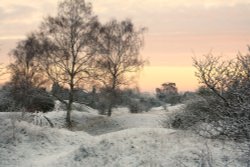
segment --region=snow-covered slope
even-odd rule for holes
[[[11,122],[17,113],[0,113],[0,167],[10,166],[27,167],[96,167],[102,166],[111,167],[152,167],[166,167],[185,166],[191,167],[200,166],[230,166],[234,167],[241,166],[246,166],[248,158],[243,150],[247,146],[243,143],[237,143],[206,139],[186,131],[175,130],[162,128],[162,122],[167,115],[182,109],[182,105],[170,107],[166,111],[161,108],[153,108],[150,112],[137,114],[129,114],[124,108],[116,109],[113,116],[110,118],[98,115],[94,112],[72,111],[72,117],[76,126],[73,132],[62,128],[64,120],[65,112],[58,110],[45,115],[51,119],[57,128],[43,127],[38,126],[22,121]]]
[[[229,166],[244,166],[244,161],[237,159],[243,157],[238,149],[231,143],[222,143],[218,141],[205,140],[197,136],[188,134],[188,133],[159,128],[132,128],[99,136],[97,139],[97,143],[91,146],[87,146],[84,144],[74,151],[66,155],[61,157],[50,166],[98,166],[103,166],[110,167],[114,166],[123,167],[142,167],[161,166],[165,167],[186,166],[192,167],[199,166],[209,166],[210,163],[214,166],[225,166],[226,164]]]

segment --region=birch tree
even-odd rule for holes
[[[71,127],[71,115],[72,105],[74,101],[74,89],[78,86],[82,85],[88,80],[90,75],[94,69],[92,65],[94,56],[93,49],[91,49],[94,45],[96,31],[98,30],[99,24],[97,20],[97,17],[93,15],[92,10],[91,4],[87,3],[83,0],[65,0],[59,4],[58,9],[58,14],[54,17],[50,16],[46,18],[42,24],[41,29],[40,35],[43,42],[43,48],[44,52],[41,57],[41,61],[43,68],[46,72],[48,77],[51,81],[69,89],[68,100],[63,100],[57,97],[61,102],[65,104],[67,109],[66,120],[68,126]]]
[[[106,90],[108,101],[108,116],[111,116],[114,105],[117,98],[117,91],[124,85],[128,85],[133,77],[133,73],[140,71],[144,65],[146,61],[141,57],[140,52],[144,42],[143,37],[146,28],[137,29],[134,25],[131,20],[125,20],[120,22],[116,20],[112,20],[107,23],[100,29],[100,33],[98,38],[99,46],[98,50],[99,54],[99,58],[97,60],[97,67],[99,70],[99,79]]]

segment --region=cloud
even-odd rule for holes
[[[120,19],[131,18],[139,25],[148,27],[150,31],[152,30],[160,34],[164,31],[168,31],[169,33],[184,32],[204,32],[229,31],[227,32],[238,31],[248,31],[250,23],[249,19],[250,11],[250,1],[242,0],[231,0],[224,1],[222,0],[218,2],[218,0],[200,1],[191,0],[187,2],[183,0],[172,1],[168,0],[131,0],[125,1],[109,0],[105,1],[99,0],[92,0],[94,10],[100,17],[100,19],[105,21],[111,18],[116,18]]]
[[[249,0],[202,0],[176,0],[129,0],[125,1],[117,0],[104,0],[106,1],[100,0],[91,0],[89,1],[98,6],[106,6],[106,5],[110,6],[120,4],[121,7],[119,8],[126,8],[126,6],[130,8],[135,8],[142,7],[142,8],[146,7],[150,9],[151,7],[164,8],[172,8],[200,6],[206,7],[208,8],[226,6],[234,6],[240,4],[250,4]]]
[[[15,5],[8,8],[5,8],[1,7],[1,12],[0,19],[2,24],[19,23],[24,21],[28,21],[31,22],[31,20],[29,20],[32,16],[36,15],[36,9],[33,7],[21,5]]]
[[[54,2],[50,2],[49,0],[38,1],[26,0],[19,0],[13,1],[5,0],[1,0],[0,9],[0,35],[2,40],[5,39],[12,39],[16,38],[18,39],[28,33],[35,30],[38,27],[42,20],[44,16],[54,13],[56,10],[56,4],[54,0]]]
[[[231,32],[234,31],[248,31],[250,22],[248,17],[250,14],[250,0],[206,0],[202,1],[198,0],[175,0],[128,0],[124,1],[120,0],[88,0],[93,4],[93,8],[96,14],[98,14],[101,20],[106,21],[112,18],[116,18],[120,19],[131,18],[137,25],[149,27],[149,33],[162,34],[162,32],[167,32],[172,34],[177,33],[208,32],[225,31]],[[57,1],[45,0],[41,1],[27,0],[17,0],[13,1],[7,0],[1,0],[0,11],[1,36],[18,36],[23,35],[35,28],[39,25],[44,16],[55,13],[56,11]],[[13,32],[15,28],[17,32]]]
[[[146,35],[146,41],[145,54],[157,57],[153,61],[160,57],[166,60],[174,60],[174,58],[169,58],[173,55],[183,55],[188,52],[192,54],[190,50],[208,50],[218,46],[222,46],[222,51],[227,49],[231,51],[244,44],[243,48],[249,41],[250,31],[249,33],[250,23],[250,0],[188,0],[125,0],[85,0],[92,3],[94,12],[99,16],[100,20],[104,22],[112,18],[122,19],[131,18],[136,26],[146,26],[149,30]],[[28,0],[17,0],[13,1],[7,0],[1,0],[0,7],[0,42],[4,43],[4,40],[11,39],[18,39],[22,38],[27,34],[37,29],[44,16],[56,13],[57,4],[57,0],[44,0],[40,1]]]

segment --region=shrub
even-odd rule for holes
[[[33,97],[29,106],[27,107],[28,111],[34,112],[35,111],[40,111],[44,112],[51,111],[54,109],[55,105],[53,98],[49,96],[50,95],[43,93],[45,94],[40,94],[36,96]]]
[[[236,106],[235,108],[230,108],[223,106],[223,102],[215,96],[209,95],[204,97],[206,98],[200,97],[199,99],[186,101],[186,105],[184,110],[180,112],[174,113],[167,121],[167,126],[169,127],[181,129],[190,129],[203,136],[208,137],[216,137],[238,140],[250,139],[250,107],[240,107]]]
[[[195,126],[196,125],[201,122],[207,122],[209,121],[208,116],[209,118],[209,113],[211,112],[205,100],[201,100],[197,101],[189,101],[183,111],[176,113],[173,114],[175,115],[172,115],[169,121],[170,126],[174,128],[187,129],[188,129]]]
[[[39,88],[32,88],[28,89],[26,93],[24,95],[23,91],[14,87],[10,84],[6,84],[0,92],[0,99],[1,97],[0,104],[0,111],[4,112],[9,110],[9,108],[14,108],[12,107],[19,108],[24,108],[29,112],[41,111],[45,112],[53,110],[55,105],[54,103],[54,99],[47,93],[45,89]]]
[[[139,100],[137,99],[138,100],[134,100],[130,102],[128,108],[129,106],[129,111],[132,113],[139,113],[143,111],[143,107]]]
[[[131,113],[139,113],[144,111],[147,112],[152,108],[154,107],[158,107],[162,105],[162,102],[156,99],[156,98],[144,96],[142,96],[138,98],[133,98],[129,100],[130,102],[128,103],[128,107]]]
[[[9,111],[9,110],[13,105],[13,100],[10,95],[10,92],[6,90],[1,90],[0,93],[0,112],[5,112]]]
[[[210,53],[211,54],[205,55],[203,59],[193,59],[194,65],[197,71],[195,73],[200,83],[204,85],[198,90],[198,94],[205,98],[208,103],[209,112],[206,119],[210,122],[212,122],[214,127],[219,127],[221,130],[220,134],[228,138],[239,139],[250,139],[250,90],[249,92],[250,84],[250,54],[243,55],[239,54],[236,59],[228,60],[221,60],[221,58],[217,56],[214,56]],[[195,113],[196,110],[194,106],[191,106],[191,114]],[[204,113],[204,108],[201,112]],[[250,46],[248,49],[250,50]]]

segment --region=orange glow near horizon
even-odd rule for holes
[[[196,77],[195,76],[195,68],[191,66],[145,66],[143,70],[141,72],[137,80],[138,85],[141,91],[143,92],[147,92],[154,93],[156,88],[162,86],[160,85],[166,82],[172,82],[176,83],[179,92],[190,91],[195,91],[198,87],[198,82]],[[0,81],[0,85],[8,81],[9,79],[9,75],[4,75]]]
[[[155,88],[160,87],[162,86],[160,85],[166,82],[172,82],[176,83],[178,90],[182,92],[185,91],[193,91],[197,89],[198,87],[198,82],[196,77],[195,76],[195,68],[191,66],[146,66],[143,70],[140,75],[139,82],[139,87],[140,87],[142,91],[153,92],[155,92]]]

